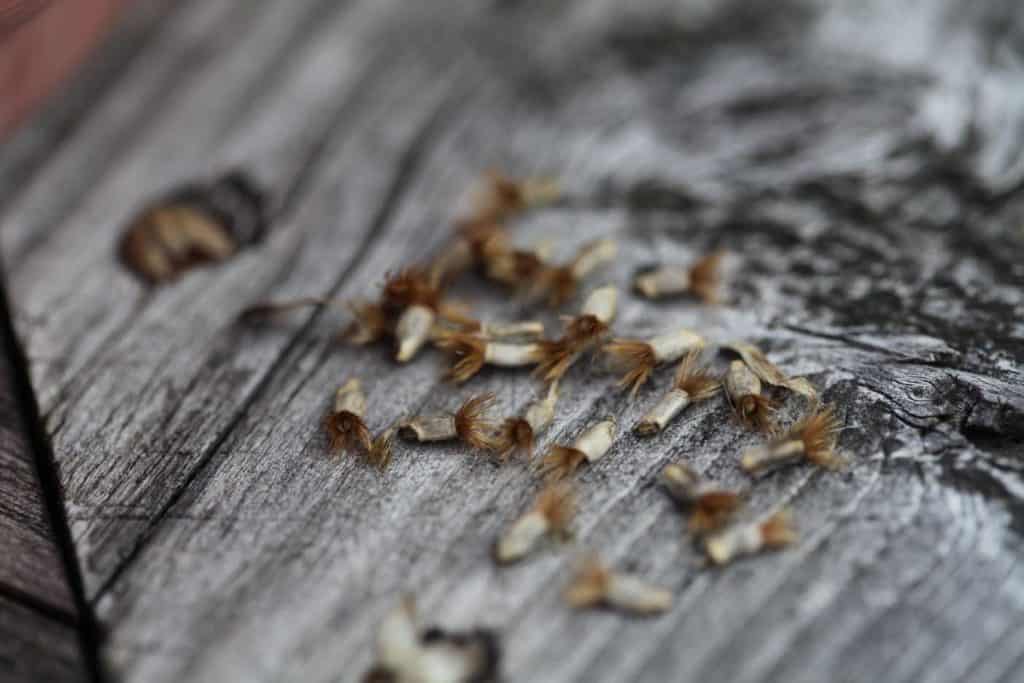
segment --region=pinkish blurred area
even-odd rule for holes
[[[87,55],[107,29],[120,8],[131,0],[0,0],[0,140],[10,134],[18,124],[25,122],[33,111],[68,78],[73,76],[76,67]]]

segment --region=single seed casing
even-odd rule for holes
[[[648,342],[654,353],[655,358],[659,363],[672,362],[680,359],[690,351],[702,349],[705,344],[704,337],[688,329],[681,328],[672,332],[652,337]]]
[[[584,462],[594,463],[605,455],[613,443],[616,427],[614,418],[608,418],[586,429],[575,441],[571,447],[559,446],[554,446],[540,464],[539,472],[551,480],[557,480],[570,475]]]
[[[777,549],[795,542],[797,538],[789,513],[785,510],[774,514],[765,521],[735,525],[708,537],[705,541],[705,551],[713,563],[721,565],[743,556],[755,554],[765,550]]]
[[[487,174],[485,183],[474,192],[472,214],[478,220],[487,220],[502,221],[510,216],[534,206],[550,202],[558,198],[561,192],[556,180],[545,178],[534,178],[512,179],[498,172],[491,171]]]
[[[496,560],[502,564],[518,560],[524,557],[534,549],[541,539],[552,532],[565,533],[575,511],[575,499],[571,488],[562,484],[554,484],[546,487],[538,496],[532,508],[515,522],[499,540],[495,548]]]
[[[494,633],[486,629],[476,629],[466,632],[448,632],[435,626],[422,631],[416,620],[415,606],[411,598],[406,598],[386,616],[378,629],[376,643],[376,663],[361,679],[363,683],[493,683],[499,678],[500,656],[499,642]]]
[[[581,316],[592,316],[605,325],[610,324],[615,317],[617,305],[617,288],[611,285],[607,285],[595,289],[586,299],[581,309]]]
[[[710,559],[717,564],[724,564],[740,556],[757,553],[763,547],[762,533],[759,525],[753,524],[745,524],[732,527],[707,539],[706,544],[706,550]]]
[[[612,367],[625,372],[618,384],[623,387],[631,386],[631,396],[634,396],[639,389],[649,378],[658,364],[677,360],[690,351],[702,349],[704,345],[704,339],[699,335],[687,329],[680,329],[673,332],[656,336],[647,340],[631,339],[617,339],[604,346],[603,351],[609,357]]]
[[[376,647],[378,664],[396,671],[404,671],[414,664],[419,652],[419,630],[416,619],[415,601],[410,597],[405,597],[385,617],[378,628]]]
[[[366,408],[366,398],[362,388],[359,378],[351,378],[336,391],[334,406],[334,413],[346,411],[360,417],[364,417]]]
[[[484,355],[484,363],[501,367],[522,367],[536,364],[540,359],[542,351],[540,346],[535,343],[522,344],[518,343],[488,341],[485,346]]]
[[[682,412],[691,402],[688,392],[678,389],[672,389],[660,399],[656,405],[642,418],[635,428],[637,434],[643,436],[650,436],[658,433],[664,429],[666,425]]]
[[[490,339],[521,338],[538,338],[544,335],[544,324],[539,321],[520,321],[507,323],[491,322],[481,323],[480,335]]]
[[[558,389],[559,383],[556,381],[550,384],[547,394],[544,398],[531,404],[528,408],[525,415],[525,419],[536,436],[549,426],[553,419],[556,404],[558,397]]]
[[[541,343],[515,343],[494,341],[473,334],[461,333],[450,333],[443,336],[435,342],[439,348],[455,356],[456,360],[447,372],[448,377],[457,382],[464,382],[476,375],[486,364],[503,367],[522,367],[537,364],[545,356]]]
[[[404,437],[414,439],[421,442],[428,442],[454,440],[458,437],[456,426],[455,416],[451,414],[419,416],[402,424],[399,431]]]
[[[624,574],[613,574],[609,582],[606,600],[610,606],[641,614],[653,614],[662,612],[670,608],[672,603],[672,593],[668,590],[654,585],[635,576]]]
[[[548,305],[553,306],[561,305],[575,296],[582,278],[601,265],[614,259],[617,249],[614,242],[607,240],[599,240],[583,246],[569,264],[560,266],[551,266],[543,265],[536,274],[528,291],[529,298],[536,298],[546,294]]]
[[[132,221],[122,236],[118,249],[121,263],[152,284],[165,282],[198,265],[222,261],[261,240],[267,228],[266,197],[250,178],[240,171],[232,171],[208,183],[192,184],[177,188],[143,209]]]
[[[414,304],[405,309],[398,320],[396,328],[396,335],[398,342],[397,360],[404,363],[412,359],[429,338],[436,316],[434,310],[424,305]]]
[[[618,250],[616,242],[609,239],[600,239],[585,245],[576,256],[570,266],[570,271],[575,280],[581,280],[599,267],[611,262],[616,258]]]
[[[517,520],[499,541],[496,550],[496,557],[499,563],[513,562],[526,556],[549,531],[550,525],[544,514],[537,510],[532,510]]]
[[[615,419],[610,417],[586,429],[574,442],[573,448],[583,453],[588,461],[592,463],[600,459],[609,451],[614,439],[616,428]]]
[[[675,463],[666,466],[662,471],[661,480],[673,499],[690,510],[689,527],[692,532],[703,533],[720,528],[732,518],[743,502],[739,494],[724,487],[712,480],[704,479],[686,465]]]
[[[681,362],[675,374],[673,387],[663,397],[637,424],[633,431],[642,436],[651,436],[663,430],[665,426],[691,404],[711,398],[719,391],[720,384],[700,362],[700,348],[689,351]]]
[[[664,266],[650,270],[637,274],[634,280],[634,288],[646,298],[653,299],[665,296],[674,296],[688,292],[690,288],[690,277],[689,270],[680,266]]]
[[[718,269],[725,252],[716,251],[700,259],[688,268],[671,265],[649,269],[637,274],[634,279],[634,287],[642,295],[650,299],[688,294],[692,294],[708,303],[712,303],[718,300],[717,292],[719,278]]]
[[[761,394],[762,386],[760,378],[742,360],[734,360],[730,364],[723,382],[727,397],[736,415],[745,426],[764,432],[771,431],[772,427],[774,406],[771,400]]]
[[[780,386],[802,395],[813,402],[817,400],[817,392],[806,378],[800,377],[789,378],[780,369],[769,361],[764,353],[757,346],[743,342],[734,341],[721,346],[731,350],[740,356],[752,372],[757,375],[760,380],[774,386]]]
[[[504,444],[500,454],[503,459],[508,457],[518,449],[526,454],[527,459],[532,457],[534,444],[536,437],[549,426],[554,417],[554,411],[558,396],[558,381],[550,383],[547,394],[544,398],[530,404],[524,416],[507,419],[502,428],[502,437]]]
[[[672,463],[664,467],[661,474],[661,481],[673,498],[679,502],[687,504],[693,502],[697,487],[701,480],[697,473],[687,466],[679,463]]]
[[[561,338],[539,342],[541,351],[541,359],[534,373],[548,381],[560,379],[582,354],[588,351],[606,335],[608,326],[615,317],[617,300],[617,289],[613,286],[605,286],[594,290],[587,298],[578,317],[570,319]]]
[[[486,417],[485,413],[494,403],[494,394],[485,394],[470,398],[454,413],[416,417],[400,425],[400,432],[403,437],[422,442],[441,441],[458,439],[474,448],[498,451],[505,445],[499,433],[499,425]]]
[[[751,474],[760,476],[783,467],[800,463],[804,460],[805,450],[804,441],[796,439],[751,448],[744,452],[741,458],[741,466],[743,470]]]
[[[750,474],[757,476],[768,473],[780,467],[800,462],[804,460],[828,469],[836,469],[842,466],[845,461],[836,451],[838,436],[841,430],[841,424],[832,406],[826,406],[806,416],[784,434],[769,444],[748,449],[741,457],[741,467]]]
[[[727,394],[734,400],[738,402],[743,396],[752,395],[760,395],[762,388],[760,380],[756,374],[741,360],[733,360],[730,364],[724,383]]]
[[[596,558],[590,558],[577,571],[566,591],[564,596],[568,604],[575,608],[588,608],[602,605],[637,614],[655,614],[666,610],[672,605],[672,595],[670,591],[652,584],[632,575],[616,572],[605,566]]]
[[[372,448],[371,435],[363,419],[366,408],[366,399],[359,379],[351,378],[336,391],[333,409],[325,417],[323,423],[328,436],[331,450],[356,449],[368,454]]]

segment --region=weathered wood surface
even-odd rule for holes
[[[50,129],[68,120],[53,112],[0,153],[2,235],[16,322],[58,464],[88,594],[109,632],[103,656],[122,680],[351,680],[368,664],[374,627],[399,594],[415,591],[426,614],[451,626],[483,622],[502,630],[509,681],[758,680],[1011,681],[1024,669],[1022,545],[1024,296],[1021,18],[1012,2],[716,2],[410,3],[387,1],[249,3],[215,0],[176,8],[62,137]],[[358,372],[369,390],[371,428],[417,411],[452,407],[471,392],[494,390],[512,415],[538,391],[524,375],[489,371],[461,390],[439,382],[433,353],[399,369],[384,349],[344,349],[332,337],[343,320],[330,313],[299,315],[288,325],[253,330],[234,323],[240,308],[271,296],[372,293],[384,272],[438,248],[472,178],[489,165],[562,177],[568,198],[516,226],[524,241],[556,235],[562,255],[599,234],[620,239],[623,259],[602,278],[625,285],[636,266],[653,260],[686,261],[717,246],[731,251],[731,299],[718,308],[624,300],[616,331],[641,333],[690,324],[718,342],[738,337],[761,343],[788,372],[809,375],[850,425],[841,440],[852,466],[837,475],[796,468],[752,489],[756,511],[791,504],[803,538],[791,551],[714,571],[701,569],[673,508],[652,482],[661,465],[680,457],[730,483],[743,483],[735,456],[754,439],[736,429],[723,402],[696,408],[654,442],[623,434],[606,460],[584,474],[576,544],[512,569],[496,570],[488,554],[495,535],[532,497],[536,483],[522,467],[500,468],[457,447],[401,447],[384,476],[351,460],[327,458],[319,421],[338,382]],[[146,199],[179,181],[237,164],[250,168],[278,198],[274,233],[266,247],[160,290],[146,290],[112,259],[118,228]],[[574,555],[587,547],[674,589],[678,605],[653,621],[567,611],[558,598]],[[543,442],[566,440],[595,416],[614,413],[629,427],[668,378],[629,405],[609,389],[611,379],[581,366],[568,377],[556,424]],[[522,309],[492,289],[468,281],[460,292],[488,316],[512,318]],[[61,140],[26,154],[25,138]]]
[[[84,604],[76,599],[72,586],[78,579],[69,563],[74,561],[60,500],[59,485],[45,454],[39,453],[31,435],[29,390],[24,375],[18,376],[11,328],[5,324],[0,327],[0,537],[2,544],[0,555],[0,680],[22,680],[70,682],[86,680],[90,676],[86,652],[94,650],[90,619],[82,615]],[[0,304],[0,312],[6,316],[6,307]]]
[[[89,680],[87,670],[84,664],[77,631],[74,625],[48,616],[22,602],[0,593],[0,681],[30,681],[42,683],[74,683]]]

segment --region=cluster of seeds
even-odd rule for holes
[[[519,454],[542,483],[534,503],[497,538],[493,553],[499,566],[523,560],[548,538],[568,539],[581,491],[572,481],[579,468],[591,466],[609,453],[620,429],[614,416],[605,417],[585,427],[571,443],[551,445],[542,457],[534,458],[537,438],[553,421],[557,402],[567,394],[564,377],[587,354],[604,359],[607,367],[619,375],[618,386],[634,397],[661,367],[676,363],[671,387],[632,428],[639,437],[655,437],[691,405],[724,395],[741,425],[767,437],[764,443],[741,454],[739,466],[755,480],[780,467],[805,462],[832,469],[843,464],[835,450],[841,425],[832,407],[820,405],[815,389],[806,379],[786,377],[756,346],[743,342],[712,344],[694,330],[677,329],[645,339],[611,337],[620,292],[609,284],[589,290],[577,314],[566,318],[560,334],[547,338],[543,324],[532,320],[501,322],[475,320],[467,307],[448,298],[448,289],[460,274],[472,270],[488,280],[513,289],[527,301],[557,307],[575,298],[590,275],[616,257],[616,243],[605,238],[584,245],[568,263],[551,263],[546,245],[529,251],[513,245],[506,225],[513,216],[558,196],[554,183],[491,176],[470,217],[456,224],[452,241],[433,262],[406,268],[387,278],[378,301],[343,302],[315,299],[258,305],[245,313],[249,318],[306,306],[344,305],[354,317],[343,337],[353,344],[392,342],[398,363],[408,362],[430,343],[451,359],[445,375],[457,384],[471,380],[485,365],[528,369],[548,387],[522,416],[495,417],[493,393],[473,396],[453,412],[411,416],[373,436],[363,420],[367,402],[358,379],[349,379],[337,390],[334,405],[324,422],[332,449],[350,452],[383,469],[391,459],[395,433],[412,442],[459,441],[504,463]],[[745,494],[705,478],[684,463],[665,466],[660,480],[686,516],[688,529],[713,565],[794,543],[797,536],[788,510],[757,519],[744,514]],[[416,629],[410,603],[403,603],[384,621],[378,638],[378,663],[365,681],[487,681],[497,670],[498,649],[492,634],[484,632],[427,638]],[[671,607],[671,592],[609,567],[598,556],[589,556],[578,567],[563,596],[572,608],[604,606],[641,614],[658,613]],[[663,266],[638,273],[633,284],[636,293],[649,299],[685,295],[710,304],[719,300],[719,268],[724,254],[716,251],[688,267]],[[766,385],[802,396],[806,415],[787,428],[779,427],[776,401],[765,392]],[[736,355],[723,375],[714,372],[705,360],[710,348]]]

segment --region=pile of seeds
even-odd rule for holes
[[[338,390],[324,424],[332,451],[347,452],[381,469],[391,461],[396,433],[411,442],[457,441],[491,454],[502,464],[521,457],[541,483],[535,502],[497,538],[493,553],[499,566],[524,560],[547,539],[567,539],[580,493],[573,481],[579,469],[592,466],[610,451],[620,426],[609,416],[585,427],[571,443],[552,445],[542,456],[535,453],[536,438],[553,422],[556,403],[572,396],[565,376],[569,369],[587,354],[603,359],[632,398],[660,367],[676,364],[670,389],[654,403],[633,427],[637,436],[654,438],[692,404],[724,395],[741,425],[765,436],[764,443],[739,455],[739,466],[755,480],[780,467],[806,463],[833,470],[844,464],[836,449],[841,424],[832,406],[820,405],[815,388],[804,378],[788,378],[755,346],[740,340],[716,345],[718,351],[735,355],[721,377],[703,360],[710,344],[699,332],[679,328],[645,339],[611,336],[619,294],[616,286],[599,286],[586,293],[577,315],[566,317],[561,333],[546,337],[543,324],[534,320],[482,321],[448,295],[452,283],[468,270],[515,292],[528,302],[557,308],[584,291],[589,276],[616,258],[616,243],[605,238],[584,245],[568,263],[553,263],[545,247],[526,249],[514,246],[507,226],[516,215],[558,198],[557,187],[549,181],[516,180],[492,173],[468,218],[457,222],[451,242],[433,262],[409,266],[388,277],[376,301],[333,302],[319,299],[263,304],[246,311],[247,317],[272,315],[304,306],[343,303],[354,317],[343,337],[353,344],[391,343],[399,363],[409,362],[429,343],[451,358],[446,376],[457,384],[470,380],[486,365],[529,369],[546,387],[521,416],[493,416],[494,394],[475,395],[451,413],[412,416],[374,436],[365,424],[366,400],[358,378],[349,378]],[[365,681],[485,681],[497,676],[499,650],[494,634],[484,631],[450,634],[435,628],[420,633],[412,603],[407,599],[387,617],[378,634],[377,665]],[[793,543],[797,536],[787,509],[758,520],[742,515],[745,495],[702,476],[683,463],[673,463],[661,472],[662,485],[688,517],[688,527],[711,563],[718,565]],[[606,565],[598,556],[590,556],[578,566],[563,596],[572,608],[603,606],[640,614],[660,613],[671,606],[672,593]],[[718,301],[721,252],[712,253],[688,267],[663,266],[636,274],[634,292],[649,299],[688,295],[708,304]],[[776,404],[764,385],[799,396],[805,415],[789,426],[779,425]]]

